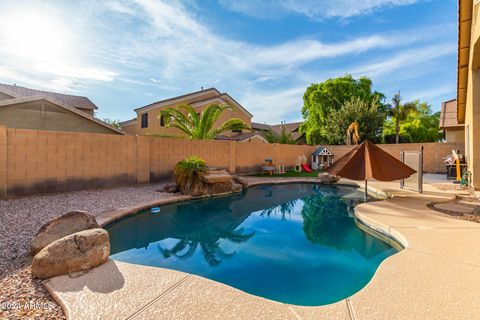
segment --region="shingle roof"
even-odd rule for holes
[[[296,140],[300,139],[304,134],[298,131],[299,127],[302,123],[303,122],[282,123],[284,124],[270,125],[252,122],[252,129],[254,130],[267,131],[272,131],[276,133],[276,134],[280,134],[283,126],[285,127],[287,132],[291,133],[292,137]]]
[[[220,135],[215,138],[216,140],[233,141],[243,141],[251,138],[257,135],[263,139],[264,139],[262,136],[255,132],[244,132],[234,135],[229,137],[229,136]]]
[[[252,129],[257,130],[269,131],[273,129],[271,127],[270,125],[258,123],[252,122],[251,125]]]
[[[461,127],[465,126],[463,124],[459,124],[457,120],[457,102],[456,98],[451,100],[442,102],[439,127],[442,128]]]
[[[1,84],[0,82],[0,91],[1,91],[7,94],[12,95],[16,98],[25,97],[36,96],[40,96],[53,99],[71,107],[79,109],[89,109],[94,110],[99,108],[90,100],[86,97],[58,93],[32,89],[20,86],[15,85]]]
[[[286,131],[291,133],[292,137],[296,140],[297,140],[303,136],[303,133],[299,132],[299,126],[303,123],[301,122],[293,122],[291,123],[286,123],[274,125],[271,126],[273,131],[274,131],[278,134],[280,134],[283,126],[286,128]]]

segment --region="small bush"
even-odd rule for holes
[[[175,165],[174,174],[176,183],[183,194],[196,194],[202,189],[204,185],[202,179],[204,175],[208,170],[207,166],[205,161],[195,156],[191,156],[182,160]]]

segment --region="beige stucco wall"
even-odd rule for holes
[[[142,135],[143,133],[140,127],[135,123],[133,124],[127,125],[123,125],[122,124],[121,129],[129,134],[134,135]]]
[[[468,71],[468,78],[465,117],[465,145],[466,149],[467,163],[473,179],[473,185],[476,189],[480,189],[480,70],[478,67],[478,62],[480,54],[480,31],[479,10],[480,5],[478,2],[474,7],[472,15],[470,46],[470,53]]]
[[[12,99],[12,97],[2,92],[0,92],[0,101],[9,100],[7,99]]]
[[[310,163],[311,153],[318,147],[305,145],[292,145],[270,144],[254,141],[247,143],[240,143],[229,141],[195,140],[101,134],[78,132],[49,131],[6,128],[0,125],[0,198],[47,192],[69,191],[153,182],[171,178],[175,164],[186,157],[194,155],[201,157],[211,166],[222,167],[233,173],[252,173],[261,171],[265,158],[273,158],[275,165],[284,164],[287,170],[293,168],[297,155],[305,155]],[[463,145],[451,143],[427,143],[420,144],[378,145],[398,159],[402,150],[418,150],[424,145],[424,171],[429,172],[445,172],[443,157],[450,153],[453,148],[463,152]],[[351,150],[354,146],[329,146],[336,160]]]
[[[465,141],[465,132],[464,128],[447,128],[449,129],[445,129],[445,138],[446,142],[455,142],[464,143]]]
[[[96,133],[113,134],[120,134],[115,131],[101,125],[54,104],[47,101],[35,101],[0,107],[0,125],[12,128],[27,129],[61,131],[86,132]]]

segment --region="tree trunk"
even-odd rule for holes
[[[396,123],[396,136],[395,138],[396,144],[399,144],[399,133],[400,129],[399,124],[399,120],[397,116]]]

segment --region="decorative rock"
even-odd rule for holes
[[[318,176],[321,183],[326,184],[332,184],[338,182],[338,181],[340,178],[341,177],[331,175],[325,172],[323,173],[319,173]]]
[[[71,211],[45,224],[38,230],[31,243],[31,255],[35,255],[44,248],[53,242],[66,236],[80,231],[97,228],[101,228],[95,220],[95,217],[88,213],[83,211]]]
[[[246,180],[244,177],[238,176],[233,176],[234,182],[243,186],[244,187],[248,187],[249,182],[248,184],[247,178]]]
[[[232,187],[232,191],[235,192],[241,192],[243,190],[243,186],[242,184],[234,183]]]
[[[177,193],[180,191],[177,185],[175,184],[168,184],[161,190],[157,190],[160,192]]]
[[[33,258],[32,265],[32,273],[36,278],[45,279],[64,274],[87,270],[99,265],[107,261],[110,253],[109,235],[105,229],[94,229],[86,230],[69,235],[50,244],[44,248]]]
[[[229,173],[225,172],[220,172],[218,173],[211,173],[205,174],[202,178],[203,181],[208,184],[223,184],[227,183],[232,184],[233,182],[233,178]]]

